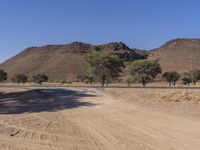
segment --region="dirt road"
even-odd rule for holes
[[[100,91],[84,88],[86,89],[22,89],[17,92],[6,93],[0,96],[0,149],[3,150],[200,150],[200,121],[195,119],[191,119],[162,112],[144,108],[138,105],[127,103],[119,98],[115,99],[111,96]]]

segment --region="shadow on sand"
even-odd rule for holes
[[[10,93],[0,94],[0,114],[14,114],[31,113],[35,112],[52,111],[57,111],[66,109],[70,109],[87,106],[92,106],[96,105],[96,104],[89,102],[83,101],[79,101],[82,99],[80,98],[89,97],[96,97],[95,95],[87,94],[86,92],[70,90],[60,89],[34,89],[36,90],[31,90],[20,92]]]

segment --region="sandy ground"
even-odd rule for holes
[[[8,91],[0,96],[0,149],[3,150],[200,150],[200,120],[198,115],[200,111],[198,96],[199,91],[177,91],[143,90],[109,89],[105,91],[85,88],[79,89],[56,89],[50,88],[46,89],[8,88],[0,88],[1,91]],[[184,96],[185,92],[189,100],[181,100]],[[191,109],[193,113],[188,113]],[[179,95],[174,97],[177,93]]]

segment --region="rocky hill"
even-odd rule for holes
[[[102,51],[115,54],[119,56],[123,61],[133,61],[133,60],[146,57],[145,53],[140,52],[140,50],[135,49],[131,49],[122,42],[117,43],[111,43],[100,45],[93,45],[85,43],[79,42],[74,42],[69,44],[63,45],[49,45],[41,47],[31,47],[26,49],[14,57],[4,62],[4,63],[0,64],[0,68],[8,72],[9,76],[9,79],[17,73],[25,73],[30,77],[35,74],[40,73],[44,73],[49,76],[51,81],[61,81],[65,79],[75,79],[78,74],[84,69],[86,62],[85,64],[84,56],[88,53],[95,51]]]
[[[149,58],[154,59],[158,59],[163,69],[163,73],[165,71],[170,71],[174,70],[179,72],[183,72],[195,69],[200,69],[200,39],[176,39],[168,42],[159,48],[153,50],[149,52]]]
[[[84,68],[86,64],[84,58],[85,55],[93,51],[99,51],[111,53],[116,55],[124,61],[126,62],[130,62],[136,59],[145,58],[147,57],[151,59],[158,59],[163,69],[163,72],[168,71],[174,71],[183,72],[195,69],[200,69],[200,39],[176,39],[170,41],[158,48],[150,51],[142,51],[138,49],[132,49],[128,47],[128,46],[121,42],[110,43],[101,45],[95,45],[79,42],[74,42],[69,44],[61,45],[48,45],[40,47],[31,47],[26,49],[14,57],[0,64],[0,68],[8,72],[10,78],[17,73],[25,73],[30,77],[34,74],[40,73],[44,73],[49,76],[51,81],[61,81],[67,79],[76,79],[76,77]]]

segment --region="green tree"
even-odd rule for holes
[[[170,72],[166,72],[162,75],[165,80],[169,83],[169,85],[170,87],[173,83],[173,86],[175,86],[177,81],[181,78],[180,77],[179,73],[176,72],[176,71],[172,71]]]
[[[20,84],[21,83],[26,84],[24,83],[28,82],[28,77],[24,74],[16,74],[12,79],[12,81],[17,83]]]
[[[36,74],[38,75],[34,75],[32,78],[32,80],[34,83],[41,84],[44,82],[47,82],[49,78],[47,78],[49,77],[44,74]]]
[[[77,79],[82,82],[85,82],[87,84],[92,84],[94,81],[94,77],[90,67],[87,66],[85,70],[77,76]]]
[[[2,82],[6,80],[7,80],[7,74],[4,70],[0,70],[0,82]]]
[[[118,80],[119,77],[121,72],[122,72],[122,68],[124,67],[123,63],[117,56],[106,53],[98,52],[93,52],[86,56],[86,61],[88,62],[90,69],[91,67],[91,72],[94,78],[94,80],[101,83],[102,87],[104,87],[104,85],[110,83],[111,81]]]
[[[189,84],[192,83],[192,77],[190,72],[185,72],[187,73],[184,73],[182,78],[183,84],[187,85],[191,85]]]
[[[133,61],[129,67],[129,71],[133,79],[141,83],[142,83],[143,86],[146,86],[146,84],[152,81],[154,80],[152,79],[155,79],[158,74],[161,73],[162,70],[160,66],[156,60],[152,60],[143,59],[139,60]]]
[[[191,78],[194,85],[196,85],[196,84],[200,79],[200,70],[195,70],[188,72],[191,74]]]

